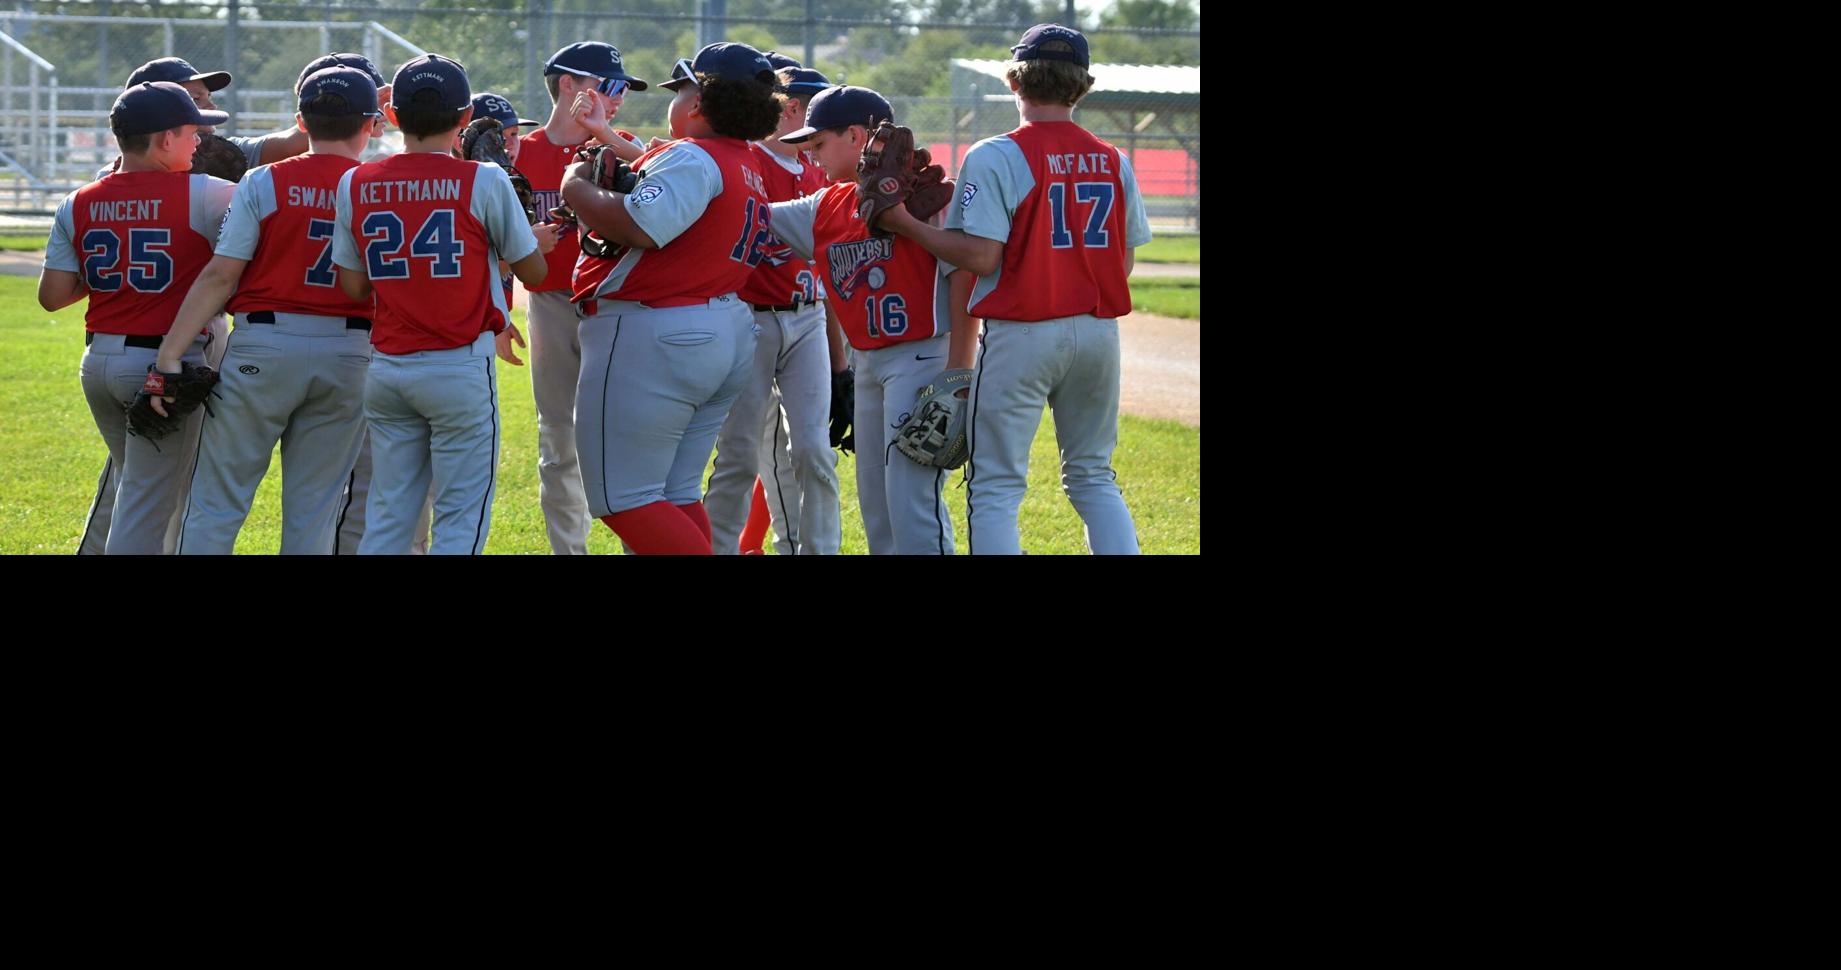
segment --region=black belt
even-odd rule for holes
[[[275,314],[270,311],[257,311],[246,314],[245,319],[246,323],[261,324],[272,324],[276,322]],[[345,317],[345,324],[347,329],[368,331],[372,329],[372,321],[366,318],[356,317]]]
[[[163,336],[147,336],[125,335],[124,340],[124,346],[148,349],[159,349],[163,340]],[[85,346],[92,345],[95,333],[86,331],[85,340]]]
[[[813,306],[816,302],[794,301],[793,303],[782,305],[751,304],[754,311],[761,312],[793,312],[805,306]]]

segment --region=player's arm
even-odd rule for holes
[[[62,201],[54,217],[52,228],[47,241],[46,256],[38,286],[38,301],[46,311],[57,311],[84,298],[90,293],[79,270],[78,255],[74,242],[73,194]]]
[[[349,299],[360,303],[372,300],[375,291],[369,279],[364,260],[354,238],[352,227],[351,178],[353,169],[342,176],[335,193],[335,224],[332,243],[332,258],[336,268],[337,281],[340,291]]]
[[[349,269],[340,265],[337,272],[340,291],[349,299],[359,302],[363,302],[373,299],[374,289],[365,271]]]
[[[841,325],[829,300],[825,300],[824,305],[827,322],[827,338],[829,346],[831,367],[833,374],[847,369],[848,364],[846,340]]]
[[[546,276],[548,268],[547,258],[541,250],[533,250],[529,255],[510,263],[511,272],[527,287],[534,287],[542,284]]]
[[[581,163],[566,170],[561,189],[563,200],[574,212],[579,222],[610,242],[639,249],[656,249],[661,247],[635,221],[625,203],[626,196],[599,188],[588,179],[582,169],[586,163]]]
[[[948,278],[949,298],[948,308],[951,325],[947,363],[948,369],[969,369],[974,367],[982,321],[969,313],[969,301],[976,279],[972,272],[962,269],[954,271]]]
[[[979,276],[991,275],[1001,267],[1005,243],[968,234],[962,230],[952,230],[935,227],[916,218],[903,206],[897,205],[884,212],[878,223],[880,228],[915,241],[939,259]]]
[[[278,137],[265,137],[262,141],[257,165],[265,165],[306,153],[311,148],[308,133],[297,126],[288,130],[286,135]]]
[[[197,337],[221,311],[234,291],[249,261],[218,255],[211,260],[193,283],[158,350],[155,365],[162,373],[178,373],[181,368],[181,357]]]
[[[48,311],[55,311],[71,305],[87,297],[90,292],[79,273],[46,268],[42,270],[38,286],[38,299],[42,308]]]

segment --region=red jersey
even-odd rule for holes
[[[1126,271],[1126,190],[1120,175],[1124,169],[1119,150],[1072,122],[1028,123],[1007,134],[1028,165],[1034,183],[1014,210],[997,285],[970,306],[973,316],[1013,321],[1037,321],[1083,314],[1112,319],[1132,311]]]
[[[802,259],[777,238],[770,238],[764,247],[762,261],[738,294],[744,302],[763,305],[785,305],[797,302],[811,303],[819,299],[820,288],[811,261]],[[804,162],[802,173],[795,175],[781,164],[771,150],[756,144],[769,202],[781,202],[815,194],[831,183],[816,165]]]
[[[758,155],[746,140],[722,138],[679,140],[645,152],[633,167],[635,171],[647,174],[624,203],[642,229],[664,235],[667,240],[660,249],[618,249],[604,259],[583,255],[575,273],[573,301],[580,302],[592,298],[641,301],[654,307],[695,305],[721,295],[738,292],[764,258],[771,216]]]
[[[231,183],[187,172],[117,172],[73,192],[53,231],[53,245],[73,248],[78,270],[89,290],[85,329],[93,332],[142,336],[163,335],[169,330],[190,287],[211,257],[217,226],[232,190]],[[68,264],[69,253],[48,254],[47,265],[55,269]]]
[[[574,163],[574,155],[582,144],[558,145],[551,142],[546,129],[541,127],[520,139],[521,147],[516,166],[530,184],[540,217],[545,224],[556,221],[548,212],[562,204],[560,188],[565,171]],[[579,231],[571,225],[559,237],[555,248],[546,256],[548,271],[542,284],[526,291],[540,292],[570,289],[572,275],[580,253]],[[629,138],[634,136],[622,129],[616,129],[616,133]]]
[[[497,264],[498,255],[484,219],[497,217],[501,233],[511,228],[504,220],[511,218],[529,234],[522,212],[502,170],[438,153],[411,152],[360,165],[345,176],[340,197],[342,232],[335,253],[338,263],[365,270],[374,289],[376,306],[371,340],[378,351],[396,355],[469,345],[483,332],[500,332],[507,322]],[[514,261],[534,250],[534,238],[530,247],[503,254]],[[512,216],[502,215],[509,204]]]
[[[338,155],[307,154],[251,170],[240,183],[218,241],[218,254],[250,261],[227,308],[236,312],[264,310],[338,317],[371,317],[373,301],[352,301],[339,289],[331,250],[336,220],[335,194],[342,176],[360,162]]]
[[[829,291],[828,300],[851,346],[864,351],[898,343],[928,339],[950,330],[943,293],[945,287],[940,261],[917,242],[904,237],[873,236],[857,214],[857,183],[837,182],[819,192],[812,233],[816,265]]]

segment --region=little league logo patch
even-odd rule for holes
[[[960,204],[962,208],[969,207],[978,191],[977,185],[967,182],[964,188]]]
[[[901,186],[899,181],[892,177],[885,177],[878,182],[878,190],[885,195],[892,195],[898,193]]]
[[[884,285],[886,281],[886,275],[882,267],[874,266],[869,269],[866,278],[868,286],[873,290],[881,289]]]
[[[633,196],[634,204],[639,205],[647,204],[655,200],[664,193],[664,186],[660,183],[653,182],[640,186]]]

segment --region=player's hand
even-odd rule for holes
[[[515,324],[508,322],[504,330],[495,335],[495,342],[497,354],[499,358],[515,366],[522,366],[523,362],[512,349],[513,342],[520,348],[528,346]]]
[[[547,255],[554,249],[564,229],[562,225],[555,223],[539,223],[531,227],[533,234],[536,239],[538,252]]]
[[[564,181],[582,180],[594,185],[594,174],[592,162],[588,161],[580,161],[568,167],[565,171]]]
[[[649,150],[664,145],[669,144],[671,140],[656,136],[652,136],[647,143],[646,148]]]
[[[892,206],[877,217],[875,227],[888,232],[897,233],[913,224],[919,223],[917,219],[907,211],[905,204]]]
[[[571,105],[571,114],[574,120],[593,132],[600,132],[608,126],[609,112],[606,103],[592,91],[581,91],[576,95]]]
[[[157,357],[154,368],[163,374],[176,376],[182,372],[182,364],[176,361],[169,363]],[[149,402],[153,410],[162,417],[170,416],[163,405],[176,399],[171,396],[149,398]]]

